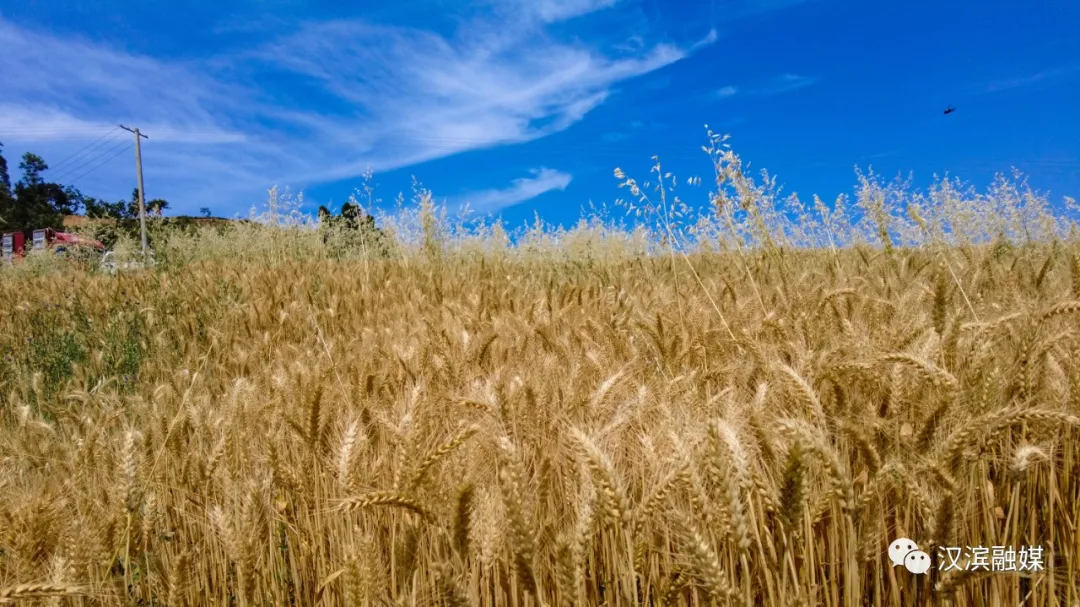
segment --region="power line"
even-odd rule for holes
[[[8,127],[0,130],[0,134],[5,135],[17,135],[21,134],[42,135],[54,135],[56,139],[82,139],[88,136],[100,133],[101,126],[79,126],[67,127],[45,126],[24,126],[14,128]]]
[[[86,147],[83,152],[77,154],[70,157],[63,162],[50,167],[54,174],[63,173],[71,174],[69,173],[80,170],[80,166],[84,166],[100,157],[110,143],[114,143],[118,140],[115,138],[109,138],[107,139],[101,139],[94,145]]]
[[[60,171],[51,177],[56,182],[63,178],[82,171],[84,168],[96,162],[103,157],[118,149],[125,143],[122,139],[113,146],[95,155],[76,165],[72,165],[65,169]]]
[[[99,147],[87,156],[83,157],[80,161],[73,164],[71,163],[59,170],[54,170],[52,177],[55,180],[64,176],[69,176],[82,170],[87,166],[94,163],[104,156],[117,149],[123,142],[123,140],[115,140],[107,141],[109,143],[113,143],[112,147]]]
[[[117,131],[119,127],[114,127],[114,128],[69,156],[50,167],[54,172],[59,170],[64,165],[95,145],[102,141],[107,137]]]
[[[71,180],[72,185],[80,179],[102,166],[114,158],[127,151],[134,145],[129,142],[126,146],[97,164],[78,176]]]

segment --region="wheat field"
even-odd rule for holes
[[[456,250],[432,240],[429,220],[425,245],[409,256],[339,259],[273,253],[316,245],[303,232],[263,242],[259,255],[179,255],[179,251],[217,251],[210,241],[165,243],[183,263],[114,277],[69,269],[6,274],[0,297],[3,363],[0,373],[0,604],[105,605],[827,605],[1080,605],[1080,324],[1080,246],[1076,237],[1025,242],[926,242],[906,247],[873,227],[866,242],[809,248],[788,247],[784,229],[758,232],[760,245],[665,254],[567,253],[568,235],[549,251]],[[1035,572],[938,571],[916,576],[889,561],[890,541],[909,537],[936,559],[935,546],[1041,546],[1044,569]],[[765,229],[765,198],[732,203],[721,228]],[[925,226],[926,204],[910,226]]]

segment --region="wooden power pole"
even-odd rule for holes
[[[136,162],[138,185],[138,197],[141,234],[141,244],[144,262],[146,261],[148,246],[146,230],[145,213],[144,185],[142,167],[140,138],[147,138],[149,137],[141,133],[138,128],[131,129],[122,125],[118,125],[123,129],[133,133],[135,141]]]

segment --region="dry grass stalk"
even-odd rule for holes
[[[23,584],[0,589],[0,605],[9,604],[13,605],[19,602],[52,597],[70,597],[89,596],[87,588],[73,585],[41,584]]]

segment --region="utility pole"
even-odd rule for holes
[[[140,138],[147,138],[149,137],[141,133],[138,128],[131,129],[122,125],[118,125],[123,129],[133,133],[135,141],[136,161],[137,174],[138,182],[139,212],[141,232],[141,243],[144,263],[146,261],[148,245],[147,240],[145,216],[145,207],[143,177],[141,157],[141,151]]]

